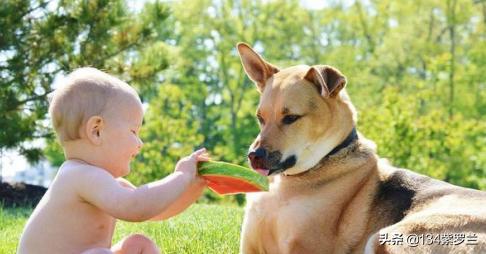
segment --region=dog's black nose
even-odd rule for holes
[[[266,149],[262,148],[259,148],[253,151],[248,154],[248,157],[250,161],[252,168],[257,169],[261,169],[266,168],[266,162],[267,156],[268,154]]]
[[[267,150],[261,147],[253,151],[248,154],[248,158],[252,161],[258,160],[265,159],[267,155]]]

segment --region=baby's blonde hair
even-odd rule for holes
[[[84,67],[76,70],[69,74],[62,83],[59,88],[54,91],[50,104],[49,112],[54,129],[57,134],[61,144],[67,141],[75,140],[80,138],[80,128],[93,116],[101,116],[105,113],[112,102],[121,95],[135,95],[138,100],[138,95],[134,89],[124,82],[112,76],[97,69],[88,67]]]

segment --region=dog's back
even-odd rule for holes
[[[378,232],[369,239],[367,253],[486,253],[486,192],[460,187],[403,169],[394,169],[390,166],[385,166],[389,168],[378,183],[377,191],[374,195],[370,217],[369,233]]]

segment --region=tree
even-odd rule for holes
[[[44,138],[52,141],[53,135],[45,120],[48,106],[47,96],[54,90],[53,82],[75,68],[83,66],[92,66],[116,75],[138,88],[144,98],[154,94],[154,89],[160,81],[159,72],[167,67],[167,60],[164,55],[166,45],[155,40],[157,33],[163,33],[162,25],[168,14],[168,9],[165,4],[157,3],[147,4],[140,15],[130,11],[123,0],[67,1],[49,2],[51,1],[9,0],[3,2],[0,8],[0,24],[2,31],[0,35],[0,98],[0,150],[17,149],[31,161],[37,161],[42,154],[41,147],[33,147],[31,141]]]
[[[480,34],[485,24],[470,22],[471,16],[480,16],[481,12],[475,12],[471,2],[457,0],[463,11],[455,17],[456,40],[455,57],[456,67],[451,69],[450,50],[452,42],[448,36],[447,5],[440,1],[424,2],[401,2],[391,1],[369,2],[356,2],[349,5],[336,3],[319,10],[307,10],[296,1],[184,1],[172,4],[173,12],[170,19],[173,29],[171,41],[177,50],[177,62],[171,66],[172,75],[167,77],[168,83],[181,87],[186,96],[184,101],[191,104],[194,109],[193,120],[199,123],[197,133],[202,135],[204,146],[208,147],[216,158],[246,165],[246,154],[249,145],[258,132],[257,125],[253,116],[258,102],[258,94],[244,73],[234,48],[237,41],[249,42],[267,59],[278,66],[285,67],[297,64],[329,64],[337,67],[347,75],[349,83],[348,89],[362,116],[358,128],[379,143],[379,153],[391,159],[397,165],[409,168],[453,182],[484,189],[484,184],[477,180],[467,180],[465,176],[472,172],[481,172],[485,162],[480,159],[472,161],[468,159],[476,153],[481,154],[485,149],[464,149],[460,155],[456,150],[443,144],[453,145],[459,139],[464,138],[472,144],[481,144],[480,133],[474,126],[480,126],[474,118],[482,116],[477,113],[480,109],[468,104],[470,100],[480,104],[484,95],[463,89],[472,79],[477,92],[482,73],[479,70],[483,64]],[[454,68],[455,92],[461,91],[461,97],[454,98],[454,107],[458,110],[457,118],[443,125],[433,125],[437,122],[444,122],[444,114],[449,108],[450,74]],[[404,100],[391,100],[398,104],[388,103],[385,99],[393,90],[417,104],[412,107],[404,107]],[[397,142],[421,147],[430,150],[412,149],[406,146],[396,146]],[[386,118],[378,117],[373,113],[390,110]],[[390,128],[390,136],[382,135],[383,128]],[[469,48],[474,49],[469,57],[463,53]],[[467,74],[459,66],[470,66]],[[456,170],[460,162],[468,168]],[[459,128],[458,121],[469,127],[464,129]],[[465,99],[472,95],[477,96],[475,100]],[[397,111],[399,107],[410,111]],[[182,135],[178,140],[186,139]],[[484,173],[475,173],[480,177]]]
[[[100,1],[60,2],[59,6],[39,5],[34,21],[21,23],[22,12],[13,14],[3,6],[1,25],[13,24],[8,33],[2,34],[0,56],[7,60],[0,65],[0,73],[5,80],[23,80],[31,73],[31,92],[19,81],[10,89],[1,89],[2,105],[12,105],[47,92],[40,84],[48,84],[59,75],[77,66],[90,64],[110,71],[137,86],[147,106],[146,121],[141,134],[146,144],[134,165],[131,180],[140,183],[160,178],[171,172],[176,161],[198,146],[207,146],[214,158],[245,165],[248,146],[259,131],[254,115],[259,95],[251,81],[246,77],[235,49],[235,44],[240,41],[248,42],[269,61],[282,68],[298,64],[327,64],[337,67],[347,76],[349,92],[360,114],[358,129],[377,143],[379,154],[390,159],[396,166],[407,167],[454,183],[477,188],[486,188],[486,146],[484,142],[484,117],[486,113],[485,87],[486,45],[485,37],[486,3],[482,1],[457,0],[405,1],[377,1],[331,2],[323,9],[305,9],[299,1],[211,0],[170,2],[170,16],[165,4],[147,3],[141,13],[128,12],[122,1]],[[34,106],[45,101],[32,99],[23,105],[44,110],[35,115],[19,106],[10,116],[2,109],[1,125],[9,125],[2,134],[3,139],[26,140],[35,138],[22,128],[35,130],[35,137],[50,133],[42,126],[46,105]],[[49,145],[46,154],[53,161],[62,162],[58,147]],[[44,2],[22,2],[32,9]],[[24,59],[47,59],[36,65]],[[17,47],[15,38],[27,38]],[[15,140],[10,147],[25,144]],[[47,77],[51,79],[44,82],[38,81]],[[17,57],[17,51],[24,53]]]

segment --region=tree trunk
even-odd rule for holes
[[[0,185],[3,181],[3,149],[0,149]]]
[[[456,26],[455,21],[456,16],[455,11],[457,0],[447,0],[447,16],[448,26],[450,41],[450,47],[449,51],[450,55],[450,59],[449,82],[449,117],[452,118],[454,113],[454,89],[455,59],[455,36],[456,38],[455,30]]]

